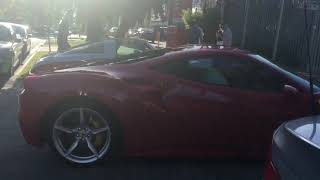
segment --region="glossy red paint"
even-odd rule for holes
[[[75,98],[89,99],[103,105],[111,111],[122,126],[124,151],[126,155],[159,156],[177,155],[181,156],[208,156],[223,157],[240,156],[263,157],[272,133],[275,127],[285,121],[304,116],[308,114],[308,87],[290,76],[269,64],[261,62],[251,57],[248,52],[231,49],[194,49],[168,53],[159,57],[139,62],[83,67],[62,70],[47,74],[33,74],[25,79],[24,90],[19,97],[20,107],[20,123],[23,134],[28,143],[39,147],[45,143],[42,132],[46,131],[42,125],[51,109],[67,99],[71,100]],[[178,61],[187,58],[217,55],[228,55],[246,58],[251,61],[256,61],[272,71],[277,76],[284,79],[288,84],[296,88],[300,92],[295,96],[288,96],[282,92],[266,93],[213,85],[209,85],[182,79],[155,71],[152,67],[171,61]]]

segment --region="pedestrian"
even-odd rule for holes
[[[58,52],[63,52],[71,48],[70,44],[68,43],[69,29],[70,25],[72,22],[72,20],[73,10],[68,10],[65,14],[61,20],[59,24],[57,40],[58,48]]]
[[[198,26],[199,32],[200,30],[200,35],[198,44],[202,44],[202,43],[204,40],[204,34],[205,36],[204,31],[201,26]]]
[[[226,47],[231,47],[232,45],[232,39],[233,37],[232,32],[228,25],[229,24],[225,24],[223,30],[223,46]]]
[[[219,24],[219,27],[216,33],[216,43],[218,46],[222,46],[223,44],[223,31],[224,33],[222,24]]]
[[[196,24],[192,24],[190,28],[191,38],[191,44],[200,44],[202,41],[203,35],[203,31],[201,27]]]

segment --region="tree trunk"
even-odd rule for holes
[[[96,16],[92,16],[88,18],[87,29],[87,41],[90,42],[97,42],[103,40],[104,38],[103,21],[101,19],[94,17]]]
[[[100,0],[101,1],[96,1],[90,2],[91,4],[92,5],[88,6],[87,23],[87,41],[90,42],[97,42],[103,40],[104,38],[105,33],[104,32],[104,21],[103,17],[105,16],[104,7],[105,9],[105,4]]]

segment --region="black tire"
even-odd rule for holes
[[[63,160],[69,164],[79,166],[91,166],[104,161],[112,156],[116,155],[120,148],[119,143],[120,145],[121,140],[119,137],[120,132],[118,124],[111,112],[103,107],[94,103],[83,101],[76,101],[78,102],[73,102],[65,103],[58,105],[50,114],[47,124],[47,128],[46,139],[50,148],[52,149],[55,154],[59,156],[59,158]],[[56,146],[54,142],[53,135],[54,124],[63,113],[73,108],[86,108],[91,109],[95,111],[101,115],[109,124],[110,125],[111,137],[111,142],[109,148],[102,156],[102,157],[95,161],[94,162],[84,163],[75,162],[71,160],[66,158],[58,151]]]

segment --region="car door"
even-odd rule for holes
[[[171,139],[171,143],[175,142],[182,145],[212,148],[219,147],[225,151],[230,150],[249,152],[255,152],[259,151],[267,145],[267,141],[278,121],[286,118],[295,107],[289,104],[281,89],[285,84],[285,80],[276,73],[261,65],[254,63],[248,58],[233,56],[209,56],[207,57],[189,58],[173,61],[155,68],[162,74],[162,77],[169,88],[163,92],[161,101],[172,119],[171,124],[171,129],[175,129],[175,136]]]
[[[241,137],[241,141],[246,143],[253,148],[251,150],[263,151],[267,148],[268,144],[271,140],[272,134],[276,127],[286,121],[296,117],[296,112],[299,112],[300,106],[302,100],[299,96],[289,97],[284,91],[284,87],[287,85],[292,85],[279,71],[250,57],[241,58],[242,62],[234,57],[227,57],[232,65],[227,75],[232,83],[233,88],[238,100],[239,107],[241,108],[241,113],[239,113],[239,118],[248,122],[247,126],[245,127],[245,131]]]
[[[236,137],[241,133],[238,124],[234,122],[239,121],[237,117],[240,112],[239,107],[238,98],[228,81],[216,66],[214,66],[214,62],[219,60],[219,58],[207,57],[195,57],[177,60],[173,60],[162,65],[158,65],[155,69],[161,73],[161,78],[166,87],[162,95],[161,102],[171,117],[170,128],[171,133],[175,135],[170,138],[171,144],[180,145],[184,145],[185,147],[200,148],[220,147],[233,145],[236,146],[240,144]],[[248,122],[242,122],[245,124]]]

